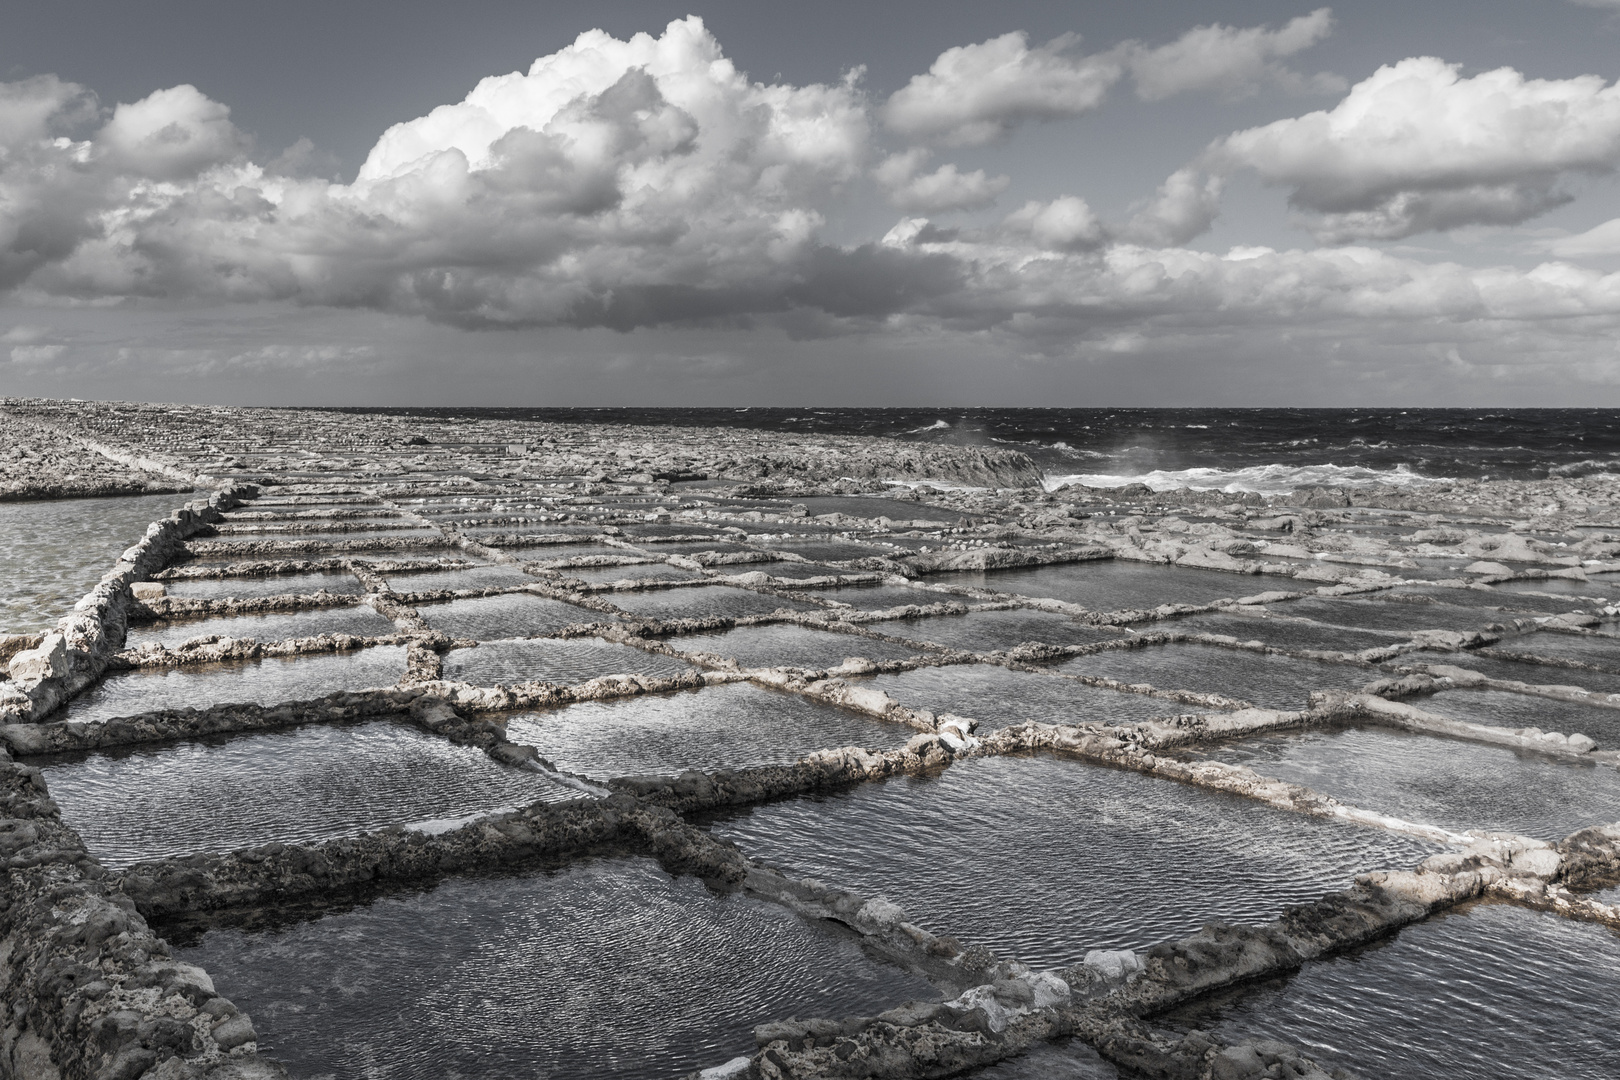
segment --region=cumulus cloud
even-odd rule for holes
[[[731,64],[700,20],[692,17],[624,42],[594,30],[524,72],[483,80],[465,100],[389,129],[375,147],[352,185],[279,174],[250,163],[226,110],[190,87],[177,87],[119,109],[88,141],[68,146],[36,139],[29,147],[42,161],[0,173],[0,184],[28,196],[3,250],[15,265],[6,284],[80,295],[194,295],[389,308],[472,324],[639,321],[688,313],[718,317],[786,304],[786,291],[802,282],[826,201],[864,170],[870,137],[865,102],[854,83],[797,87],[755,83]],[[63,170],[83,197],[63,202],[55,223],[41,194],[63,193]],[[44,229],[43,241],[21,235],[26,228]]]
[[[1138,97],[1153,102],[1186,92],[1211,91],[1236,97],[1252,94],[1263,84],[1271,83],[1293,92],[1341,93],[1348,85],[1340,76],[1325,74],[1306,77],[1277,62],[1321,42],[1334,28],[1331,10],[1325,7],[1296,18],[1275,31],[1265,27],[1239,28],[1216,24],[1194,28],[1171,44],[1150,48],[1134,43],[1124,50]]]
[[[1268,82],[1292,91],[1341,92],[1347,84],[1335,75],[1302,76],[1278,62],[1325,39],[1333,27],[1331,10],[1324,7],[1274,30],[1264,27],[1238,28],[1215,24],[1194,28],[1172,43],[1153,48],[1133,39],[1098,54],[1080,54],[1080,36],[1070,33],[1033,48],[1022,30],[942,52],[926,73],[916,76],[888,99],[881,112],[887,128],[910,141],[949,146],[975,146],[993,142],[1025,122],[1075,117],[1098,108],[1115,85],[1129,72],[1141,99],[1155,101],[1195,90],[1244,97]]]
[[[886,192],[890,203],[900,209],[911,212],[936,213],[957,210],[979,209],[989,206],[1012,182],[1006,175],[991,177],[982,169],[964,173],[951,163],[944,164],[930,172],[922,172],[922,167],[931,155],[925,148],[913,149],[887,157],[873,173]]]
[[[1124,238],[1132,242],[1154,246],[1179,246],[1202,234],[1209,229],[1218,213],[1222,182],[1219,177],[1203,175],[1194,169],[1184,168],[1173,173],[1160,187],[1153,198],[1132,207],[1132,216],[1121,231]]]
[[[1016,31],[976,44],[956,47],[941,53],[925,74],[919,75],[890,97],[882,110],[886,126],[905,138],[951,146],[983,145],[1004,135],[1022,122],[1077,116],[1097,108],[1124,71],[1118,55],[1075,55],[1081,39],[1071,33],[1031,49],[1026,32]]]
[[[1231,135],[1112,224],[1076,194],[1027,201],[999,221],[976,228],[944,229],[921,216],[987,206],[1008,188],[1008,178],[938,163],[919,145],[874,162],[873,107],[854,79],[809,87],[760,83],[737,70],[697,18],[623,41],[596,30],[520,72],[482,81],[464,100],[388,129],[352,184],[309,176],[307,146],[260,166],[224,106],[182,86],[103,111],[85,89],[45,78],[0,87],[0,287],[38,303],[148,296],[190,300],[271,301],[413,313],[458,326],[751,326],[767,320],[797,336],[886,329],[1006,334],[1041,343],[1101,342],[1114,351],[1145,348],[1165,334],[1335,324],[1485,327],[1503,341],[1549,324],[1611,336],[1620,325],[1620,279],[1553,261],[1529,271],[1433,265],[1361,247],[1285,252],[1249,248],[1216,255],[1182,247],[1214,220],[1224,176],[1244,168],[1291,188],[1295,205],[1333,238],[1512,216],[1560,197],[1565,176],[1611,168],[1620,122],[1602,79],[1533,82],[1507,71],[1464,79],[1440,61],[1405,61],[1356,86],[1335,109]],[[1131,69],[1129,49],[1088,59],[1067,38],[1038,48],[1016,34],[949,53],[878,110],[886,122],[932,143],[983,141],[1026,120],[1084,111]],[[1175,86],[1225,88],[1278,78],[1271,64],[1326,31],[1325,13],[1256,36],[1221,28],[1206,36],[1238,61],[1207,64]],[[823,238],[823,219],[848,188],[864,191],[872,178],[906,217],[879,242],[835,245]],[[373,356],[340,348],[257,347],[207,355],[210,372],[372,363]],[[16,326],[3,336],[13,362],[42,364],[83,353],[41,329]],[[1608,243],[1596,230],[1559,251]]]
[[[1074,196],[1062,196],[1047,202],[1030,201],[1008,216],[1001,225],[1006,235],[1024,238],[1040,249],[1051,251],[1084,251],[1102,246],[1109,238],[1107,231],[1084,199]]]
[[[1611,172],[1620,160],[1620,90],[1595,75],[1562,80],[1532,80],[1507,67],[1463,79],[1458,66],[1429,56],[1385,66],[1354,87],[1336,107],[1232,134],[1214,145],[1205,161],[1215,169],[1251,169],[1267,182],[1291,188],[1290,201],[1319,238],[1327,242],[1398,238],[1463,225],[1515,225],[1570,200],[1566,184],[1575,175]]]

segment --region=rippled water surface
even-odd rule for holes
[[[1620,772],[1608,767],[1520,752],[1505,748],[1385,730],[1370,729],[1272,736],[1209,751],[1209,758],[1248,765],[1264,775],[1304,785],[1366,809],[1455,830],[1479,829],[1504,830],[1553,841],[1589,825],[1614,821],[1620,816]]]
[[[1427,711],[1470,722],[1510,728],[1536,727],[1565,734],[1584,733],[1610,749],[1620,745],[1620,710],[1535,696],[1488,690],[1460,689],[1409,699],[1409,703]],[[1616,806],[1616,816],[1620,820],[1620,806]]]
[[[182,505],[192,496],[178,494],[0,503],[0,633],[30,632],[50,628],[109,570],[123,550],[141,540],[148,526]]]
[[[1567,685],[1608,694],[1620,692],[1620,674],[1516,661],[1498,655],[1489,649],[1426,658],[1427,662],[1448,664],[1476,671],[1490,678],[1539,685]]]
[[[663,620],[681,618],[735,617],[770,613],[780,609],[799,611],[813,609],[815,605],[723,585],[711,585],[656,590],[601,593],[597,596],[636,616]]]
[[[396,625],[366,605],[358,605],[287,612],[212,617],[192,620],[164,620],[143,626],[133,627],[127,633],[126,647],[132,648],[155,643],[174,648],[189,640],[210,635],[242,639],[249,638],[267,642],[293,638],[312,637],[327,633],[369,637],[380,637],[396,634]]]
[[[944,602],[972,603],[968,598],[949,593],[903,586],[877,585],[858,585],[814,590],[813,594],[824,599],[863,610],[872,611],[913,605],[926,606]]]
[[[1538,614],[1562,613],[1591,607],[1572,597],[1549,597],[1492,588],[1484,589],[1465,589],[1438,587],[1399,587],[1382,595],[1387,602],[1419,602],[1423,600],[1454,606],[1506,609],[1511,615],[1521,615],[1526,612]],[[1416,599],[1402,600],[1402,596]]]
[[[180,579],[164,583],[166,595],[185,598],[249,598],[285,595],[311,595],[323,591],[337,595],[360,595],[364,590],[353,573],[335,572],[223,578],[219,579]]]
[[[586,703],[512,717],[507,726],[510,741],[533,746],[562,770],[602,779],[630,775],[672,775],[691,769],[710,770],[792,762],[815,750],[853,745],[875,750],[900,747],[917,731],[792,694],[736,683],[690,691]]]
[[[735,659],[745,667],[792,666],[814,668],[837,666],[850,657],[862,657],[873,660],[901,659],[928,652],[921,648],[855,635],[813,629],[792,624],[738,627],[721,633],[685,635],[667,639],[671,646],[682,652],[708,652]]]
[[[1119,638],[1119,633],[1083,624],[1064,616],[1026,609],[971,612],[965,615],[946,615],[886,624],[881,628],[887,633],[977,652],[1005,650],[1027,642],[1057,645],[1086,644]]]
[[[936,575],[937,580],[989,590],[1064,601],[1095,611],[1154,608],[1163,604],[1205,604],[1221,598],[1239,598],[1271,590],[1299,590],[1299,586],[1290,578],[1237,574],[1110,559],[1038,567]]]
[[[489,640],[522,637],[551,633],[570,625],[613,622],[615,617],[609,614],[528,593],[513,593],[420,605],[416,610],[434,629],[455,637]]]
[[[1309,963],[1288,981],[1267,983],[1180,1019],[1230,1040],[1259,1036],[1291,1042],[1323,1065],[1353,1068],[1364,1075],[1404,1080],[1471,1080],[1475,1078],[1609,1080],[1620,1075],[1620,1043],[1614,1039],[1614,1011],[1620,999],[1620,936],[1608,928],[1505,905],[1478,905],[1437,916],[1405,928],[1394,938],[1350,956]]]
[[[533,582],[535,578],[514,566],[506,565],[486,565],[453,570],[389,573],[384,575],[391,590],[401,594],[427,592],[499,588],[525,585]]]
[[[697,572],[661,563],[643,563],[626,565],[582,568],[568,568],[562,571],[567,576],[579,579],[591,584],[608,584],[623,580],[690,580],[704,576]]]
[[[752,1026],[775,1019],[873,1014],[908,1000],[939,999],[923,981],[867,958],[855,942],[822,931],[778,906],[740,894],[716,896],[692,878],[671,878],[650,861],[612,859],[524,877],[449,880],[430,891],[389,898],[311,922],[265,931],[215,930],[178,954],[210,971],[221,991],[252,1016],[266,1056],[283,1060],[295,1078],[495,1080],[664,1080],[753,1051]]]
[[[444,655],[442,678],[488,686],[540,681],[569,685],[612,674],[636,674],[665,677],[692,670],[691,665],[679,659],[595,638],[571,638],[484,642],[475,648],[453,650]]]
[[[266,705],[321,697],[334,692],[393,686],[405,672],[404,646],[380,646],[349,653],[312,655],[166,669],[140,669],[112,672],[72,701],[51,719],[91,722],[167,709],[202,708],[217,704],[255,703]]]
[[[1219,694],[1266,708],[1292,710],[1308,708],[1311,689],[1355,689],[1384,676],[1383,672],[1349,664],[1337,664],[1209,646],[1173,644],[1132,649],[1111,650],[1074,658],[1058,665],[1058,670],[1072,674],[1112,678],[1129,684],[1146,683],[1161,689],[1188,690]]]
[[[987,730],[1021,723],[1128,723],[1165,716],[1214,710],[1169,699],[1092,687],[1075,681],[1036,672],[1020,672],[984,663],[925,668],[857,679],[858,684],[885,691],[903,704],[940,713],[947,712],[980,720]]]
[[[58,758],[42,765],[48,785],[68,824],[77,829],[91,852],[110,866],[159,857],[228,850],[271,842],[311,842],[375,829],[384,825],[464,816],[505,806],[576,797],[578,793],[547,781],[541,774],[503,766],[476,748],[458,746],[395,721],[378,721],[352,726],[311,725],[302,728]]]
[[[1504,650],[1552,657],[1620,668],[1620,636],[1591,634],[1581,635],[1544,631],[1529,635],[1503,640],[1496,647]]]
[[[1037,966],[1079,962],[1090,948],[1138,948],[1191,933],[1211,918],[1250,923],[1275,919],[1284,908],[1347,886],[1358,871],[1414,865],[1435,848],[1377,830],[1341,825],[1154,778],[1051,757],[970,759],[933,778],[898,778],[825,795],[806,796],[730,814],[715,821],[713,830],[767,863],[898,903],[915,923]]]
[[[1296,650],[1314,650],[1356,653],[1366,649],[1382,647],[1404,639],[1407,634],[1363,630],[1320,623],[1305,619],[1287,617],[1291,614],[1289,603],[1275,605],[1275,617],[1216,613],[1194,615],[1156,624],[1146,629],[1227,635],[1242,641],[1260,641],[1272,647]]]
[[[1406,636],[1418,630],[1449,630],[1464,631],[1479,630],[1489,624],[1503,622],[1512,616],[1487,609],[1450,604],[1388,601],[1319,597],[1305,597],[1287,602],[1279,610],[1288,615],[1304,617],[1327,624],[1372,630],[1386,631]]]

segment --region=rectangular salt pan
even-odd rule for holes
[[[472,649],[455,649],[444,655],[443,678],[483,686],[507,685],[533,681],[572,685],[610,674],[635,674],[667,678],[692,669],[691,665],[677,658],[609,642],[599,638],[572,638],[485,642]]]
[[[790,624],[771,625],[738,627],[721,633],[684,635],[667,639],[671,646],[681,652],[706,652],[737,660],[744,667],[792,666],[806,668],[836,667],[849,657],[861,657],[872,660],[904,659],[928,651],[921,648],[856,635],[817,630]]]
[[[312,843],[392,825],[462,817],[505,807],[577,797],[578,793],[532,772],[500,765],[477,748],[459,746],[387,719],[356,725],[325,725],[59,758],[41,764],[51,793],[92,854],[109,866],[194,853],[232,850],[271,842]]]
[[[137,669],[109,673],[51,718],[88,723],[167,709],[205,708],[218,704],[254,703],[268,705],[319,698],[335,692],[391,687],[405,672],[404,646],[379,646],[350,653],[324,654],[166,669]]]
[[[1367,649],[1381,648],[1406,639],[1405,633],[1339,627],[1301,618],[1292,618],[1290,604],[1278,604],[1274,615],[1250,614],[1209,613],[1187,616],[1154,624],[1146,630],[1223,635],[1247,642],[1257,640],[1272,647],[1301,651],[1308,650],[1357,653]]]
[[[1554,614],[1587,609],[1593,605],[1580,602],[1576,597],[1548,597],[1491,588],[1477,589],[1464,589],[1440,587],[1403,587],[1394,589],[1382,595],[1391,602],[1402,602],[1401,597],[1414,597],[1452,606],[1503,609],[1508,612],[1508,617],[1521,616],[1528,612],[1533,614]]]
[[[1490,690],[1458,689],[1406,700],[1407,704],[1441,715],[1473,723],[1509,728],[1537,727],[1546,732],[1581,733],[1593,738],[1605,749],[1620,748],[1620,709],[1559,700],[1540,696]],[[1616,817],[1620,820],[1620,806],[1616,807]]]
[[[1620,636],[1608,634],[1571,634],[1548,631],[1501,640],[1495,647],[1500,650],[1572,660],[1620,670]]]
[[[991,591],[1058,600],[1100,612],[1131,609],[1150,610],[1164,604],[1203,605],[1222,598],[1238,598],[1271,590],[1304,591],[1302,584],[1286,578],[1245,575],[1119,560],[1096,560],[1084,562],[1014,569],[934,575],[937,580]]]
[[[612,615],[527,593],[512,593],[421,605],[417,610],[435,630],[457,637],[487,640],[535,636],[554,632],[570,625],[613,622]]]
[[[1259,774],[1303,785],[1361,808],[1457,831],[1476,829],[1508,831],[1554,842],[1583,827],[1615,821],[1620,803],[1620,773],[1611,767],[1480,744],[1378,729],[1271,736],[1209,751],[1208,758],[1250,766]]]
[[[1180,643],[1129,649],[1110,650],[1071,659],[1056,666],[1063,673],[1111,678],[1128,684],[1145,683],[1160,689],[1186,690],[1223,695],[1270,709],[1297,710],[1307,709],[1311,690],[1338,689],[1351,690],[1387,676],[1386,672],[1349,664],[1335,664],[1219,647]]]
[[[1280,614],[1308,618],[1326,624],[1409,635],[1420,630],[1475,631],[1488,625],[1508,623],[1514,618],[1513,614],[1459,605],[1346,598],[1306,597],[1279,604],[1274,609]]]
[[[1343,957],[1311,962],[1291,978],[1263,983],[1171,1017],[1173,1024],[1195,1026],[1231,1043],[1246,1038],[1270,1038],[1290,1042],[1325,1068],[1347,1068],[1393,1080],[1471,1080],[1486,1076],[1503,1080],[1610,1080],[1620,1074],[1620,1045],[1613,1039],[1613,1009],[1620,992],[1620,940],[1612,930],[1514,906],[1479,904],[1444,913],[1402,929],[1396,937]]]
[[[825,600],[868,611],[873,611],[910,606],[929,606],[940,603],[952,603],[969,604],[974,602],[969,598],[946,592],[906,586],[867,585],[813,590],[810,594]]]
[[[685,618],[739,617],[767,614],[780,610],[798,611],[813,610],[817,605],[803,603],[786,598],[722,585],[712,585],[642,591],[606,592],[596,594],[597,598],[604,600],[634,616],[662,620]]]
[[[1119,638],[1118,632],[1081,623],[1067,617],[1028,609],[971,612],[965,615],[944,615],[885,624],[881,628],[885,633],[975,652],[1006,650],[1030,642],[1054,645],[1089,644]]]
[[[415,572],[392,572],[383,574],[391,591],[400,594],[502,588],[525,585],[537,580],[517,567],[506,565],[486,565],[454,570]]]
[[[361,595],[363,589],[358,579],[352,574],[345,572],[219,578],[183,579],[165,582],[166,595],[182,598],[251,598],[285,595],[313,595],[322,591],[337,595]]]
[[[631,775],[674,775],[692,769],[707,771],[794,762],[812,751],[853,745],[869,749],[892,749],[903,745],[916,731],[792,694],[740,683],[689,691],[585,703],[513,717],[508,724],[508,740],[532,746],[561,770],[600,779]]]
[[[576,865],[558,872],[450,881],[309,921],[261,931],[216,929],[176,952],[211,973],[220,991],[253,1017],[261,1052],[286,1063],[293,1075],[359,1080],[375,1077],[477,1077],[481,1080],[526,1080],[551,1076],[598,1080],[663,1080],[754,1052],[753,1026],[790,1017],[872,1015],[906,1000],[939,1000],[926,982],[868,957],[854,940],[830,935],[779,906],[740,893],[717,895],[692,878],[671,878],[648,860],[618,859]]]
[[[127,649],[157,642],[172,650],[187,641],[210,635],[267,642],[332,634],[372,637],[390,636],[398,632],[394,623],[365,604],[300,611],[212,617],[192,620],[167,620],[129,629],[126,640]]]
[[[1276,918],[1286,907],[1349,885],[1357,872],[1386,867],[1408,868],[1436,849],[1388,833],[1296,815],[1242,799],[1138,774],[1045,757],[968,759],[935,776],[899,778],[832,793],[805,796],[718,816],[712,830],[768,865],[898,903],[913,923],[1038,967],[1077,963],[1089,949],[1140,948],[1193,932],[1210,919],[1254,923]]]
[[[1426,663],[1450,665],[1476,671],[1490,678],[1537,685],[1567,685],[1607,694],[1620,693],[1620,674],[1520,661],[1501,656],[1490,648],[1440,656],[1420,657]]]
[[[617,566],[563,568],[561,571],[565,576],[578,579],[594,585],[609,584],[622,580],[690,580],[704,576],[697,572],[661,563],[643,563]]]
[[[1133,723],[1157,717],[1215,711],[1209,707],[1188,705],[1176,700],[1099,688],[1044,673],[1015,671],[986,663],[923,668],[855,680],[860,685],[883,691],[906,706],[978,719],[986,730],[1030,722],[1050,724],[1109,723]]]

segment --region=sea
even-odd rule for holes
[[[546,420],[555,422],[726,427],[802,433],[885,436],[918,443],[1004,447],[1024,451],[1040,466],[1050,488],[1070,482],[1105,488],[1140,482],[1158,491],[1182,488],[1282,494],[1304,486],[1412,486],[1458,479],[1532,479],[1594,475],[1620,476],[1620,409],[1310,409],[712,408],[484,408],[350,409],[341,411],[439,417]]]

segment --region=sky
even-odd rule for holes
[[[10,11],[0,43],[0,395],[266,404],[493,405],[1545,405],[1620,406],[1620,0],[1364,2],[1333,7],[1254,0],[1194,3],[638,2],[122,3],[64,0]]]

